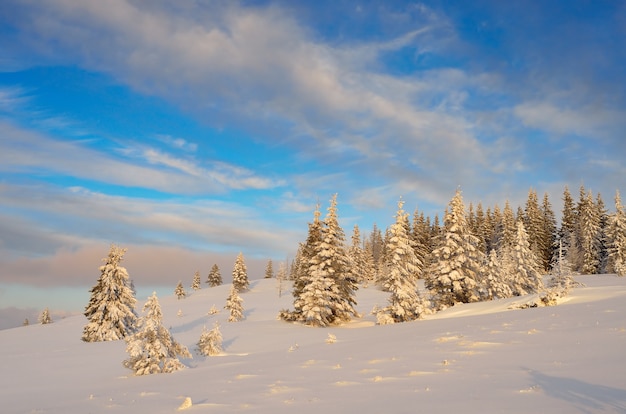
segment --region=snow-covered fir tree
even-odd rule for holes
[[[487,300],[506,298],[513,296],[512,291],[503,268],[502,262],[498,256],[496,249],[492,249],[488,255],[486,265],[484,266],[483,279],[480,288],[480,295],[482,299]]]
[[[324,326],[347,321],[357,314],[355,308],[355,292],[358,288],[356,278],[352,272],[351,265],[344,246],[344,233],[338,222],[337,213],[337,196],[333,195],[322,229],[322,241],[316,245],[314,257],[310,260],[310,280],[304,287],[301,297],[303,302],[302,311],[305,323],[317,326]]]
[[[531,188],[529,192],[523,215],[524,226],[525,226],[529,239],[530,249],[538,260],[537,268],[543,271],[547,270],[547,266],[544,270],[542,260],[543,254],[542,250],[543,230],[543,219],[538,200],[537,194],[535,190]]]
[[[126,250],[112,244],[107,258],[102,259],[106,263],[99,268],[101,274],[95,286],[90,290],[91,296],[84,313],[89,321],[83,330],[82,340],[88,342],[116,340],[122,339],[134,332],[137,316],[134,309],[136,301],[133,288],[126,269],[120,265]]]
[[[210,287],[220,286],[223,282],[220,270],[217,264],[214,264],[211,269],[207,279],[207,283],[208,283]]]
[[[49,310],[48,308],[45,308],[42,312],[39,317],[39,320],[40,324],[49,324],[53,322],[53,321],[50,315]]]
[[[626,276],[626,214],[621,199],[619,191],[617,191],[615,198],[615,212],[609,216],[607,226],[606,233],[608,256],[607,271],[622,276]]]
[[[390,227],[390,237],[387,246],[389,252],[388,261],[384,267],[387,274],[384,287],[390,294],[388,306],[381,311],[389,315],[394,322],[405,322],[419,318],[425,309],[417,287],[417,281],[422,271],[422,263],[418,257],[412,245],[410,235],[407,231],[406,224],[409,215],[403,210],[403,201],[399,201],[396,216],[396,222]]]
[[[143,310],[144,316],[139,320],[137,332],[126,338],[126,348],[129,358],[123,362],[124,366],[134,371],[136,375],[143,375],[159,373],[169,373],[184,368],[179,358],[192,358],[187,348],[174,340],[171,334],[162,324],[162,311],[155,292],[145,303]]]
[[[510,260],[508,269],[510,284],[514,296],[518,296],[540,292],[543,288],[543,284],[541,276],[537,268],[537,258],[530,248],[528,237],[523,221],[519,220],[517,224],[517,228],[515,244]]]
[[[506,200],[502,215],[501,229],[502,233],[501,239],[498,248],[502,250],[505,250],[514,246],[515,245],[516,225],[516,221],[514,213],[509,201],[510,200]]]
[[[231,286],[230,292],[226,302],[225,309],[227,309],[230,313],[228,320],[230,322],[235,322],[240,321],[244,318],[243,307],[243,300],[239,294],[239,290],[235,286]]]
[[[556,257],[551,270],[551,277],[548,283],[548,288],[556,288],[560,292],[567,292],[571,287],[575,287],[577,284],[571,276],[577,273],[573,269],[566,256],[562,240],[559,240],[559,246]]]
[[[604,202],[600,193],[598,193],[596,197],[596,210],[599,217],[599,227],[600,227],[598,236],[599,240],[599,264],[598,268],[597,273],[606,273],[606,271],[608,260],[608,252],[606,236],[606,232],[608,224],[608,218],[609,216],[605,206]]]
[[[585,189],[581,185],[580,194],[580,201],[578,207],[578,239],[582,262],[579,264],[579,271],[583,274],[595,274],[599,271],[601,250],[601,237],[600,216],[593,198],[591,191],[585,194]]]
[[[480,297],[479,292],[480,274],[484,256],[478,248],[479,241],[470,231],[466,221],[465,211],[461,191],[457,190],[455,195],[451,201],[445,215],[443,233],[439,238],[437,246],[432,253],[430,269],[425,281],[426,288],[430,290],[436,305],[440,307],[451,306],[458,302],[466,303],[478,301]]]
[[[240,292],[247,290],[249,286],[249,283],[245,261],[243,254],[240,252],[237,257],[233,269],[232,274],[233,286]]]
[[[220,330],[219,322],[215,321],[213,329],[209,330],[204,326],[201,336],[197,344],[197,349],[200,354],[206,356],[212,356],[219,355],[223,351],[222,347],[222,343],[223,339]]]
[[[370,280],[377,280],[379,276],[380,269],[382,265],[382,261],[384,248],[384,239],[381,231],[379,227],[374,223],[372,231],[367,241],[366,245],[368,257],[368,260],[372,262],[373,264],[370,277]]]
[[[289,321],[303,321],[303,317],[302,308],[304,304],[302,294],[306,285],[312,280],[311,271],[311,260],[315,254],[316,246],[322,241],[322,223],[320,219],[320,207],[318,203],[314,212],[314,221],[308,225],[308,232],[306,241],[300,245],[296,258],[297,266],[294,266],[293,280],[294,280],[292,291],[294,310],[281,310],[279,317],[284,320]]]
[[[186,298],[187,294],[182,283],[182,281],[179,281],[174,291],[174,293],[179,300],[182,299]]]
[[[411,244],[415,252],[416,257],[422,265],[422,270],[427,264],[431,249],[430,242],[430,225],[429,220],[431,219],[425,217],[423,212],[418,212],[418,209],[415,209],[413,215],[413,223],[409,233],[411,241]],[[421,271],[419,277],[422,277]]]
[[[273,278],[274,276],[273,263],[271,259],[269,259],[266,266],[264,278],[269,279]]]
[[[542,225],[541,250],[542,256],[539,258],[542,269],[546,271],[550,269],[553,258],[556,252],[557,241],[556,218],[549,199],[548,193],[544,193],[544,195],[541,207]]]
[[[195,291],[196,290],[200,290],[201,288],[201,278],[199,270],[194,273],[193,281],[192,282],[191,289]]]
[[[573,236],[576,232],[577,224],[577,217],[576,210],[573,199],[568,187],[565,186],[563,194],[563,207],[561,217],[561,225],[558,232],[558,239],[561,240],[562,253],[566,255],[572,243]]]
[[[365,281],[369,279],[370,270],[367,265],[365,253],[362,247],[362,243],[359,226],[356,223],[353,228],[353,233],[351,239],[351,244],[348,250],[348,256],[350,260],[354,275],[359,282]]]

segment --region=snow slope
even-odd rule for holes
[[[605,275],[577,277],[587,286],[573,290],[565,302],[555,307],[511,310],[511,304],[525,302],[528,297],[457,306],[418,321],[394,325],[376,326],[369,312],[375,304],[384,305],[388,295],[373,288],[358,290],[358,310],[364,317],[343,327],[311,328],[276,320],[279,309],[291,306],[292,297],[287,291],[279,299],[276,280],[252,280],[250,290],[243,295],[246,320],[228,324],[228,313],[223,309],[230,284],[193,292],[187,299],[177,300],[174,296],[159,298],[166,323],[176,339],[193,351],[204,325],[211,329],[214,320],[220,321],[225,355],[204,358],[194,352],[194,359],[184,361],[190,368],[174,373],[136,377],[121,365],[126,356],[124,342],[85,343],[80,340],[85,317],[70,317],[48,325],[35,325],[0,331],[0,410],[4,413],[173,413],[188,396],[194,404],[186,412],[359,413],[450,413],[519,413],[538,412],[561,413],[626,413],[626,278]],[[215,304],[222,312],[210,316],[206,313]],[[336,335],[336,343],[327,343],[328,334]]]

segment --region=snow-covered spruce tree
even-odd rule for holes
[[[389,254],[385,269],[388,273],[385,279],[385,288],[390,294],[388,306],[382,310],[390,316],[394,322],[404,322],[414,320],[420,317],[425,309],[417,288],[417,281],[422,271],[422,263],[418,257],[412,245],[410,236],[405,225],[409,215],[403,209],[404,201],[399,201],[396,221],[390,228],[390,237],[387,246]]]
[[[145,303],[143,310],[144,316],[139,320],[137,332],[126,338],[127,347],[125,348],[130,357],[123,362],[124,366],[134,371],[136,375],[143,375],[159,373],[169,373],[185,367],[178,358],[193,358],[187,348],[174,340],[171,334],[162,324],[162,311],[155,292]]]
[[[430,233],[431,233],[430,219],[429,217],[425,217],[423,212],[418,212],[416,208],[413,215],[413,225],[410,234],[412,242],[412,245],[415,251],[417,259],[422,263],[423,268],[427,266],[430,253],[432,249]]]
[[[566,257],[562,240],[559,240],[559,247],[557,253],[551,272],[551,277],[548,283],[548,287],[554,289],[558,289],[558,291],[567,293],[570,288],[578,285],[578,283],[573,280],[572,275],[576,274]]]
[[[580,202],[578,207],[579,225],[579,230],[578,228],[580,248],[582,255],[582,262],[579,269],[582,274],[595,274],[599,271],[601,250],[601,238],[600,217],[598,212],[591,192],[584,194],[584,188],[581,186]]]
[[[187,294],[183,286],[182,281],[179,281],[174,291],[174,293],[177,297],[178,300],[186,298]]]
[[[348,250],[348,256],[351,262],[353,273],[358,281],[361,282],[369,280],[369,274],[370,270],[367,266],[365,253],[362,247],[362,243],[359,226],[356,223],[353,228],[353,233],[351,239],[351,244]]]
[[[479,241],[470,231],[466,222],[464,206],[461,191],[457,190],[455,195],[451,201],[445,215],[443,233],[439,238],[437,246],[432,253],[430,269],[425,281],[426,288],[430,290],[436,305],[441,308],[451,306],[458,302],[465,303],[474,302],[480,300],[479,291],[481,265],[484,261],[484,256],[478,248]]]
[[[219,323],[216,321],[213,328],[209,331],[204,327],[201,335],[199,340],[197,344],[197,349],[200,354],[206,356],[212,356],[219,355],[222,351],[222,342],[223,338],[219,328],[220,328]]]
[[[49,324],[53,322],[49,312],[49,308],[45,308],[42,312],[39,317],[39,320],[40,324]]]
[[[83,331],[82,340],[88,342],[116,340],[122,339],[134,332],[137,316],[134,309],[136,301],[131,283],[127,271],[120,263],[126,250],[112,244],[107,258],[102,259],[106,263],[99,268],[101,274],[95,286],[90,291],[92,295],[83,315],[87,316],[88,322]]]
[[[230,322],[235,322],[240,321],[244,318],[243,307],[243,299],[239,295],[239,290],[234,286],[232,286],[229,293],[225,307],[230,313],[228,320]]]
[[[302,307],[302,317],[305,324],[316,326],[326,326],[347,321],[357,314],[354,308],[356,302],[354,298],[357,282],[352,272],[349,259],[344,247],[344,232],[338,224],[336,202],[336,194],[332,199],[322,229],[322,239],[315,247],[314,255],[310,261],[309,277],[301,295]]]
[[[615,212],[609,216],[606,231],[608,255],[607,271],[622,276],[626,276],[626,214],[622,204],[619,191],[617,191],[615,198]]]
[[[549,199],[548,193],[544,193],[544,195],[541,207],[542,225],[542,230],[541,247],[542,257],[539,258],[541,262],[542,268],[546,271],[550,269],[554,257],[557,252],[556,244],[557,237],[556,222],[556,218]]]
[[[200,290],[201,288],[201,281],[200,272],[198,271],[196,271],[194,275],[191,287],[192,290]]]
[[[311,260],[314,256],[316,247],[322,241],[322,223],[320,219],[319,203],[314,212],[314,219],[312,223],[309,223],[308,229],[308,233],[306,241],[300,245],[296,259],[297,263],[293,275],[294,279],[292,294],[294,301],[294,310],[281,310],[279,317],[284,320],[289,321],[300,321],[304,320],[302,310],[304,303],[302,299],[302,294],[306,285],[312,280],[311,273]]]
[[[247,268],[245,264],[245,260],[243,254],[240,252],[237,257],[233,269],[232,274],[233,286],[240,292],[247,290],[249,286],[249,282],[247,272]]]
[[[488,255],[486,264],[484,268],[483,281],[480,288],[481,298],[487,300],[506,298],[513,296],[511,288],[509,284],[500,259],[498,256],[496,249],[492,249]]]
[[[372,262],[373,264],[371,272],[371,280],[373,281],[378,280],[381,267],[382,267],[382,262],[384,247],[384,241],[381,230],[377,226],[374,222],[372,231],[367,241],[366,246],[368,256],[368,260]]]
[[[273,264],[272,260],[270,259],[269,259],[265,270],[265,274],[264,278],[270,279],[274,277]]]
[[[532,293],[537,293],[543,289],[543,284],[541,276],[537,268],[537,259],[534,253],[531,251],[528,239],[528,235],[525,229],[523,221],[519,219],[517,226],[516,239],[514,249],[510,258],[510,267],[508,267],[510,284],[514,297]]]
[[[538,261],[537,265],[537,269],[543,271],[547,271],[547,267],[543,269],[543,264],[542,260],[543,254],[542,250],[543,230],[543,220],[541,211],[539,205],[537,194],[535,190],[531,188],[529,191],[528,198],[525,207],[523,217],[524,225],[528,235],[530,248],[534,254]]]
[[[210,287],[220,286],[223,282],[220,270],[217,264],[214,264],[211,269],[206,283],[208,283]]]

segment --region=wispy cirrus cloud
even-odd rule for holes
[[[0,119],[0,170],[6,172],[32,172],[41,173],[48,171],[82,179],[93,180],[104,183],[128,187],[137,187],[177,194],[208,194],[224,191],[231,188],[243,189],[250,188],[270,188],[280,185],[280,181],[258,176],[250,170],[220,162],[213,168],[201,167],[188,160],[180,159],[150,148],[143,148],[138,155],[134,149],[121,148],[120,153],[128,155],[137,155],[147,163],[169,167],[168,170],[144,166],[129,159],[82,146],[79,142],[56,140],[44,134],[18,127]]]
[[[267,212],[233,203],[207,199],[194,202],[174,200],[156,200],[107,195],[76,187],[66,188],[2,184],[0,190],[3,201],[0,205],[0,209],[18,211],[18,221],[11,223],[7,216],[3,217],[3,228],[11,235],[11,245],[2,248],[15,249],[22,245],[23,254],[45,254],[64,246],[79,247],[95,241],[118,240],[129,243],[151,245],[176,245],[196,249],[217,251],[250,247],[258,248],[263,245],[266,253],[288,251],[300,229],[295,230],[283,227],[283,232],[276,232],[269,218],[262,218]],[[49,234],[48,238],[38,239],[38,234]]]

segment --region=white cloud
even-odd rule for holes
[[[626,112],[590,106],[579,106],[573,108],[544,101],[536,101],[534,102],[526,102],[515,107],[514,112],[524,124],[530,127],[541,129],[561,135],[574,134],[585,137],[602,137],[611,136],[614,129],[619,126],[626,127]]]
[[[1,203],[0,207],[9,211],[20,211],[19,226],[10,225],[9,215],[2,218],[16,236],[11,245],[2,246],[10,251],[20,239],[23,250],[38,253],[48,253],[64,246],[78,247],[95,242],[118,240],[122,242],[150,245],[168,245],[185,246],[191,249],[220,250],[252,248],[266,252],[286,252],[297,242],[296,233],[283,223],[280,233],[268,218],[263,219],[264,211],[231,203],[209,200],[186,202],[175,200],[154,200],[107,195],[78,188],[62,189],[6,185],[0,186]],[[42,246],[41,251],[35,248]]]
[[[79,142],[55,140],[43,134],[19,128],[5,121],[0,120],[0,171],[11,172],[50,171],[75,177],[121,186],[147,188],[175,194],[208,194],[233,189],[265,189],[279,186],[282,182],[258,176],[253,171],[221,162],[216,164],[211,168],[203,168],[192,162],[174,157],[152,149],[144,148],[138,155],[156,167],[143,166],[128,158],[122,158],[82,146]],[[120,151],[128,156],[137,155],[136,149],[129,147]],[[168,166],[171,170],[163,170],[160,166]]]

